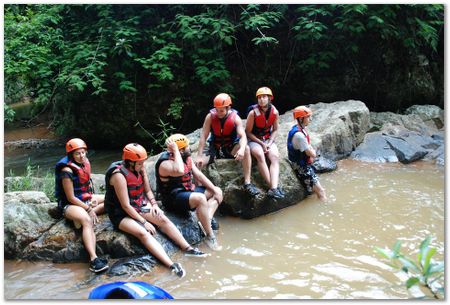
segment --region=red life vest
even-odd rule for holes
[[[217,116],[217,112],[215,108],[210,110],[211,118],[211,122],[212,142],[216,148],[225,147],[231,145],[236,140],[237,136],[235,120],[237,113],[233,108],[231,111],[225,118],[221,119]]]
[[[78,198],[84,202],[86,202],[92,198],[93,191],[91,185],[91,181],[90,177],[91,171],[90,163],[87,158],[82,166],[80,166],[74,162],[70,160],[66,163],[69,168],[71,168],[75,177],[73,181],[74,195]]]
[[[145,189],[142,175],[138,172],[136,177],[136,174],[125,168],[125,166],[121,163],[117,168],[119,169],[120,173],[124,175],[127,183],[128,194],[130,202],[130,205],[134,208],[139,212],[141,206],[146,205],[145,201],[145,197],[144,193]]]
[[[264,111],[260,108],[258,104],[252,105],[255,116],[254,121],[254,125],[252,131],[253,134],[260,139],[265,140],[270,138],[272,132],[272,128],[276,118],[275,112],[276,108],[271,104],[269,109],[270,113],[267,119]]]

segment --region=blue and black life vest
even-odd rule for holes
[[[236,128],[235,119],[238,114],[236,110],[232,109],[224,118],[220,119],[217,115],[216,109],[214,108],[210,110],[211,118],[211,141],[218,150],[221,147],[226,147],[233,144],[237,139],[237,133]]]
[[[298,129],[298,125],[294,125],[291,129],[288,134],[287,141],[288,155],[288,159],[292,162],[296,163],[300,166],[305,166],[312,163],[312,158],[309,157],[304,151],[302,152],[299,150],[294,148],[292,141],[292,140],[294,136],[297,132],[302,132],[305,136],[307,140],[308,144],[310,144],[310,139],[309,135],[305,129],[304,128]]]
[[[125,178],[127,183],[128,195],[130,202],[130,204],[135,210],[140,211],[140,208],[144,205],[146,205],[145,200],[145,189],[143,177],[140,173],[135,173],[127,169],[123,161],[116,161],[111,164],[107,170],[105,177],[106,193],[105,198],[105,202],[107,201],[109,205],[114,204],[114,208],[118,208],[122,209],[114,189],[109,182],[112,175],[115,170],[119,170],[118,173],[122,174]]]
[[[92,197],[93,192],[90,175],[91,175],[91,169],[90,164],[88,158],[83,164],[79,164],[69,159],[67,155],[57,162],[55,168],[55,197],[57,198],[59,207],[63,208],[70,203],[67,198],[62,185],[62,169],[65,167],[69,167],[72,171],[72,180],[74,193],[75,197],[79,199],[84,202],[89,201]]]
[[[266,140],[270,138],[273,129],[273,125],[276,119],[276,113],[275,115],[276,107],[269,103],[269,107],[265,113],[258,104],[255,104],[248,107],[249,112],[253,109],[255,114],[253,127],[252,132],[256,137],[262,140]]]
[[[182,190],[193,191],[195,188],[195,184],[193,183],[192,164],[192,158],[190,157],[187,158],[184,164],[184,173],[182,176],[174,177],[170,176],[164,177],[159,174],[159,169],[162,162],[168,160],[173,160],[173,156],[167,151],[162,153],[155,165],[155,171],[157,191],[160,195],[164,197],[170,195],[171,192],[175,190]],[[162,181],[161,178],[165,178],[169,180],[166,181]]]

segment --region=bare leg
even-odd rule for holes
[[[128,217],[126,217],[121,221],[119,225],[119,229],[134,236],[140,240],[140,241],[148,251],[166,266],[169,267],[174,263],[169,257],[159,242],[144,228],[140,225],[134,220]]]
[[[190,245],[185,239],[182,234],[169,218],[165,215],[158,217],[152,216],[151,213],[140,214],[150,222],[158,226],[161,231],[163,232],[172,240],[183,250],[189,249]]]
[[[78,221],[82,226],[82,237],[83,243],[91,261],[97,258],[96,251],[96,237],[94,231],[93,225],[93,221],[86,211],[82,208],[74,205],[70,205],[66,210],[65,215],[66,218],[73,221]]]
[[[270,161],[270,188],[274,189],[278,187],[279,179],[279,152],[277,146],[274,144],[272,144],[268,152],[268,156]]]
[[[267,184],[268,185],[270,186],[270,173],[265,159],[265,155],[262,148],[259,144],[252,142],[248,145],[250,145],[251,153],[255,158],[257,162],[258,169],[261,175]]]
[[[205,195],[206,194],[193,192],[190,196],[189,199],[189,204],[191,208],[196,208],[196,211],[197,217],[204,229],[207,235],[213,235],[213,231],[211,227],[211,209],[206,197]]]
[[[317,182],[313,187],[313,192],[315,192],[320,200],[323,202],[326,202],[327,200],[326,194],[324,189],[321,185],[320,182]]]

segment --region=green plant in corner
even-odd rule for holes
[[[407,290],[415,285],[419,285],[431,293],[432,297],[436,299],[442,299],[444,296],[444,288],[442,285],[438,285],[437,281],[443,278],[444,274],[444,261],[435,262],[432,257],[436,252],[436,248],[430,248],[431,236],[428,236],[421,242],[418,255],[417,253],[417,262],[400,253],[401,242],[397,241],[391,250],[382,249],[378,247],[373,247],[376,253],[389,260],[388,266],[407,274],[408,278],[405,284],[406,284]]]

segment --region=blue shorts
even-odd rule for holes
[[[162,196],[162,202],[163,206],[169,211],[184,215],[188,214],[189,211],[193,211],[196,209],[190,207],[189,203],[189,199],[192,193],[196,192],[201,193],[206,193],[206,188],[202,186],[196,186],[194,191],[189,191],[182,189],[176,189],[171,192],[169,196]]]

